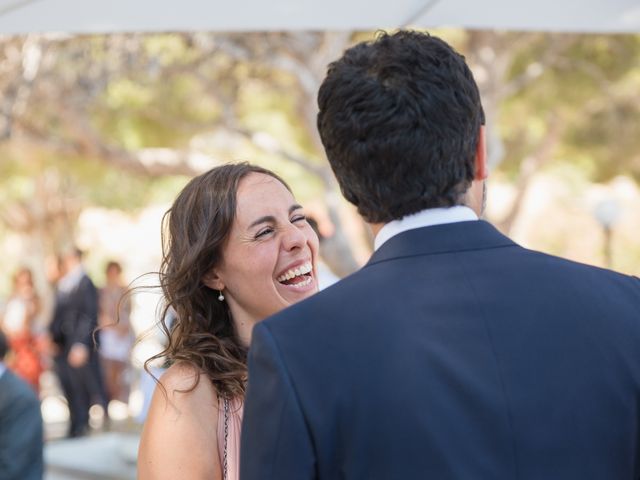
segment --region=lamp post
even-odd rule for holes
[[[604,253],[605,265],[608,269],[612,267],[612,232],[613,226],[616,222],[620,214],[620,209],[618,204],[614,198],[608,198],[601,201],[596,205],[593,213],[603,230],[604,236]]]

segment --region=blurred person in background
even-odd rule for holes
[[[125,295],[127,289],[122,279],[122,267],[117,261],[109,261],[106,267],[106,284],[99,292],[99,328],[100,345],[99,349],[108,399],[128,403],[130,384],[128,373],[131,351],[134,341],[134,334],[130,323],[131,305],[130,295]]]
[[[61,255],[57,254],[48,256],[45,260],[45,276],[49,284],[54,290],[57,289],[57,284],[64,274],[64,261]]]
[[[97,352],[94,346],[93,333],[97,326],[98,308],[98,300],[97,291],[92,281],[86,273],[82,263],[82,252],[76,248],[72,248],[62,256],[63,272],[57,284],[56,299],[53,316],[49,329],[54,352],[54,368],[69,406],[70,418],[69,437],[81,436],[87,433],[89,422],[89,409],[94,402],[99,403],[107,414],[106,394]]]
[[[6,337],[0,330],[0,480],[39,480],[43,478],[44,469],[43,454],[43,424],[38,397],[30,386],[6,367],[4,360],[9,350],[9,345]]]
[[[171,330],[167,348],[156,357],[167,357],[171,364],[156,389],[142,435],[138,459],[139,479],[189,479],[238,480],[240,430],[247,374],[246,357],[253,326],[264,318],[315,293],[317,289],[315,263],[317,256],[318,240],[286,183],[271,171],[245,163],[220,166],[191,180],[178,196],[164,220],[163,251],[160,279],[166,302],[165,315],[170,308],[176,312],[171,327],[164,325],[167,333]]]
[[[320,231],[317,221],[312,216],[307,216],[307,221],[318,237],[319,241],[319,254],[317,262],[318,284],[320,291],[334,284],[340,280],[338,276],[334,274],[330,267],[325,263],[323,255],[323,246],[325,243],[325,238]]]
[[[32,386],[37,393],[39,389],[40,376],[43,370],[40,352],[40,344],[38,340],[37,319],[41,309],[40,299],[35,289],[31,270],[23,266],[14,274],[12,292],[7,302],[4,313],[0,318],[0,328],[7,337],[13,354],[7,361],[8,367]]]

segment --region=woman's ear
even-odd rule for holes
[[[206,286],[213,290],[217,290],[220,291],[224,290],[224,283],[219,275],[216,270],[217,269],[212,268],[209,272],[202,277],[202,283]]]

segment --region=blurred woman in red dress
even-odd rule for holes
[[[35,321],[40,311],[40,302],[34,287],[32,274],[29,269],[23,267],[16,272],[13,278],[13,291],[7,302],[4,313],[0,319],[0,327],[8,338],[13,354],[8,358],[6,363],[9,368],[26,381],[37,391],[39,391],[39,380],[43,369],[36,336],[34,333],[35,329]]]

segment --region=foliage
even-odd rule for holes
[[[637,93],[640,88],[640,35],[592,35],[574,36],[557,34],[544,36],[534,45],[516,56],[507,77],[514,78],[520,76],[555,43],[562,43],[566,45],[561,54],[546,65],[537,78],[518,94],[506,99],[503,105],[501,131],[507,144],[507,157],[503,168],[514,176],[518,174],[522,159],[539,144],[548,133],[551,118],[562,125],[563,133],[552,160],[575,162],[581,165],[581,170],[590,180],[603,182],[623,173],[640,180],[640,103]]]
[[[302,200],[320,196],[326,199],[329,217],[336,226],[335,252],[346,273],[355,267],[340,221],[337,188],[326,163],[315,128],[315,95],[328,63],[352,42],[373,37],[369,32],[349,33],[298,32],[238,34],[185,33],[181,34],[10,37],[0,40],[0,90],[0,198],[4,227],[30,235],[57,221],[61,226],[51,231],[64,238],[44,239],[52,247],[72,239],[74,219],[82,208],[93,205],[132,211],[153,201],[168,201],[189,177],[222,161],[251,160],[280,171],[292,184]],[[640,181],[640,35],[611,36],[443,30],[437,32],[466,54],[479,82],[487,115],[493,166],[517,185],[522,198],[534,173],[567,163],[588,180],[603,181],[624,173]],[[517,216],[521,202],[517,198],[503,226],[507,231]]]

